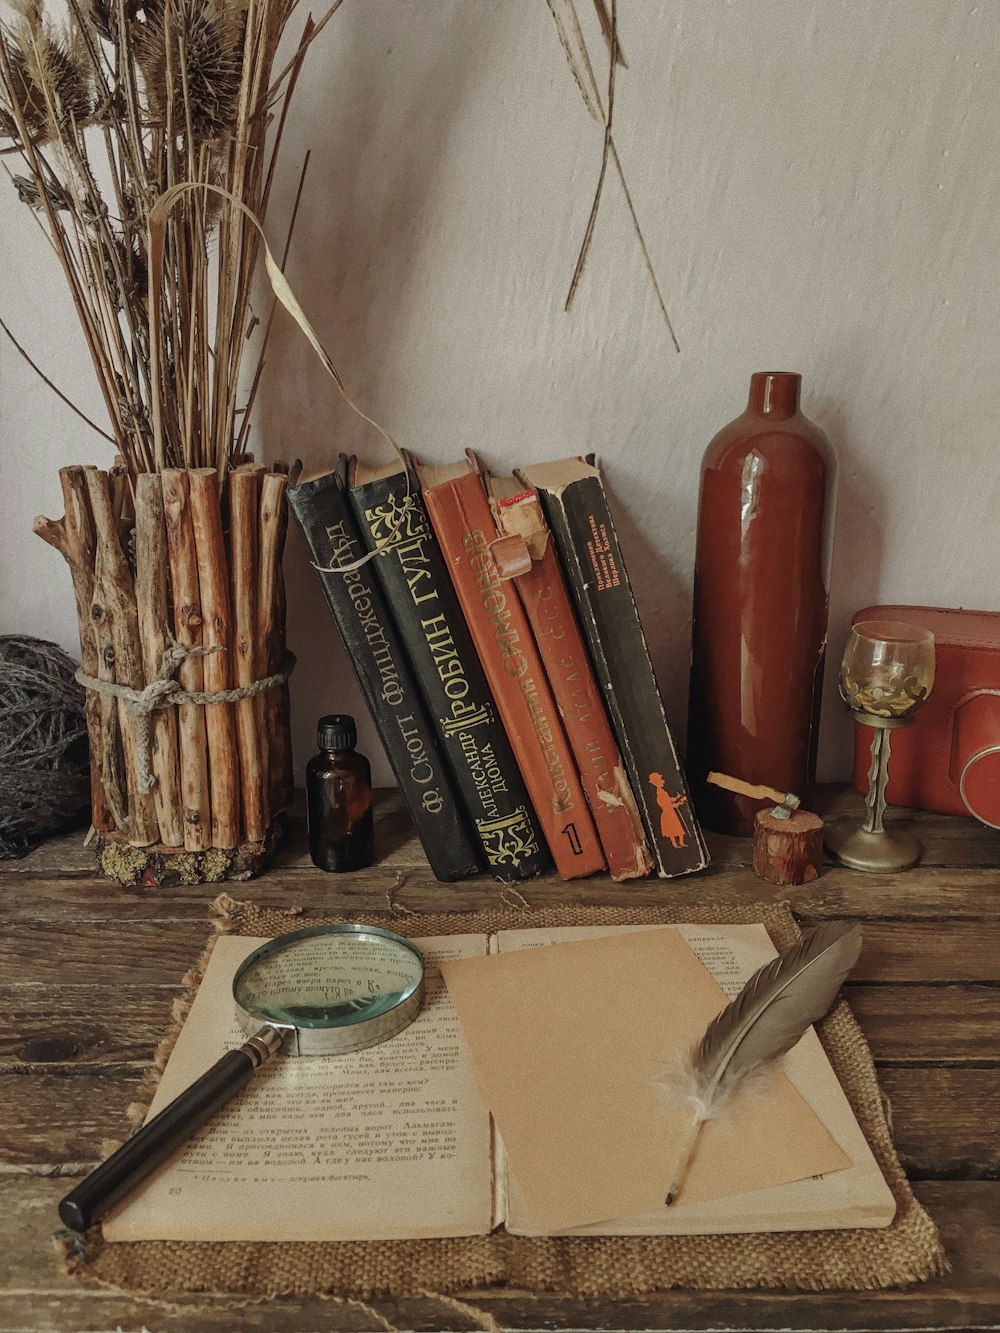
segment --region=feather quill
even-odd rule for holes
[[[804,933],[801,940],[755,973],[736,998],[711,1021],[701,1042],[687,1060],[679,1093],[695,1110],[665,1201],[670,1207],[680,1191],[704,1122],[721,1116],[733,1096],[751,1076],[769,1067],[796,1044],[805,1031],[829,1010],[840,987],[859,957],[862,941],[861,927],[855,924],[827,923]]]

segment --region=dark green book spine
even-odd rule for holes
[[[443,759],[435,727],[431,725],[370,563],[353,572],[335,573],[337,566],[354,563],[365,554],[338,474],[332,472],[288,489],[288,500],[310,552],[331,613],[342,635],[354,672],[410,812],[433,873],[444,882],[467,878],[481,873],[484,860],[457,801],[453,781]]]
[[[537,486],[566,573],[567,581],[642,817],[660,876],[669,877],[702,869],[709,859],[677,755],[601,479],[596,475],[573,481],[557,490]]]
[[[549,867],[548,851],[512,749],[463,616],[439,544],[428,519],[415,476],[401,471],[347,490],[363,543],[382,553],[372,562],[434,726],[463,807],[479,836],[491,872],[501,880],[518,880],[532,877]]]

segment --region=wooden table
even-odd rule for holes
[[[509,1329],[974,1329],[1000,1326],[1000,837],[970,821],[919,813],[911,819],[927,850],[921,869],[880,878],[830,866],[812,885],[782,889],[759,882],[749,869],[749,841],[713,837],[711,870],[681,883],[535,880],[524,889],[531,905],[657,903],[666,895],[788,900],[802,921],[855,918],[865,926],[865,947],[848,996],[878,1059],[882,1087],[891,1100],[897,1147],[919,1197],[939,1225],[953,1266],[948,1277],[907,1289],[871,1294],[679,1292],[605,1305],[508,1290],[476,1293],[468,1297]],[[95,875],[93,857],[78,834],[51,841],[22,862],[3,862],[0,1004],[6,1019],[0,1043],[3,1125],[0,1147],[0,1330],[254,1330],[371,1329],[372,1317],[349,1304],[288,1299],[244,1306],[223,1294],[157,1302],[88,1289],[63,1274],[52,1240],[58,1199],[100,1156],[102,1140],[125,1135],[125,1106],[134,1099],[185,973],[205,945],[212,888],[120,889]],[[228,886],[237,897],[308,910],[385,910],[389,899],[414,911],[477,909],[498,903],[498,885],[486,879],[448,887],[431,878],[395,791],[378,802],[379,865],[347,879],[320,874],[309,863],[300,819],[271,871],[255,882]],[[430,1301],[379,1299],[373,1305],[398,1329],[467,1328],[461,1317]],[[826,789],[816,803],[828,817],[860,812],[860,799],[848,790]]]

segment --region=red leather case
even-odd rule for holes
[[[854,615],[853,623],[876,618],[916,624],[931,631],[935,639],[936,677],[931,695],[918,711],[912,725],[892,731],[887,800],[892,804],[975,817],[991,827],[1000,827],[1000,613],[897,605],[868,606]],[[855,724],[854,786],[867,793],[872,731],[866,726]]]

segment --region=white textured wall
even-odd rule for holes
[[[831,630],[838,653],[852,610],[878,600],[999,609],[994,464],[998,411],[1000,4],[945,0],[619,0],[621,39],[631,67],[619,76],[615,135],[683,350],[671,350],[614,180],[610,178],[587,275],[569,317],[561,309],[598,166],[600,131],[584,112],[541,0],[348,0],[311,52],[286,139],[284,194],[271,220],[275,234],[306,146],[313,159],[289,276],[361,403],[421,456],[446,461],[471,444],[496,468],[591,449],[601,454],[621,517],[621,533],[676,731],[682,737],[699,456],[714,431],[741,410],[752,370],[799,369],[807,412],[829,432],[842,460]],[[28,531],[35,512],[60,513],[56,471],[63,462],[107,460],[103,442],[87,434],[0,338],[0,430],[5,465],[0,498],[0,632],[32,632],[72,646],[75,632],[69,581],[57,556]],[[68,303],[38,228],[0,180],[0,312],[67,392],[93,413],[101,411]],[[257,433],[269,453],[331,463],[339,449],[388,457],[345,408],[299,336],[284,325],[275,341]],[[296,535],[289,535],[289,641],[301,660],[294,687],[298,762],[309,756],[313,718],[323,710],[363,709]],[[827,777],[848,774],[848,726],[829,694],[820,767]],[[362,741],[389,778],[366,718]]]

